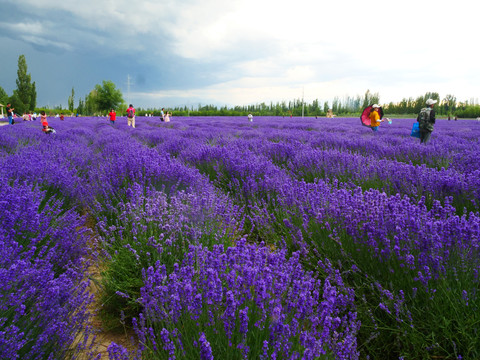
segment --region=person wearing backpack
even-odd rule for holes
[[[426,144],[430,140],[431,134],[434,128],[435,120],[435,115],[434,104],[436,104],[438,100],[428,99],[426,102],[427,107],[421,109],[421,110],[417,117],[417,122],[419,122],[420,142]]]
[[[133,126],[131,127],[135,128],[135,109],[134,109],[132,104],[130,104],[128,109],[127,110],[127,116],[128,126]]]

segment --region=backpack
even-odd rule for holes
[[[132,109],[128,109],[127,112],[127,117],[129,118],[133,118],[134,116],[134,110]]]
[[[430,115],[431,109],[429,108],[422,108],[419,114],[417,119],[420,124],[429,124],[430,122]]]

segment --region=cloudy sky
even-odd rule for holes
[[[73,86],[76,94],[75,103],[103,80],[112,80],[122,91],[126,100],[142,107],[169,107],[184,105],[195,107],[199,104],[238,105],[297,99],[329,101],[335,97],[363,95],[367,89],[380,93],[380,103],[397,102],[404,98],[420,96],[429,91],[438,92],[441,97],[451,93],[461,101],[480,98],[479,39],[478,4],[471,0],[405,0],[401,1],[379,0],[222,0],[0,0],[0,84],[10,96],[16,86],[18,56],[26,55],[28,70],[37,86],[38,106],[66,105]],[[131,83],[129,93],[127,83],[128,75]]]

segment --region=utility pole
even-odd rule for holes
[[[132,103],[130,101],[130,86],[134,84],[130,82],[132,81],[131,80],[130,75],[127,75],[127,102],[128,104]]]

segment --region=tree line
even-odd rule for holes
[[[436,108],[436,113],[441,116],[457,116],[461,118],[475,118],[480,116],[480,105],[472,104],[466,102],[458,102],[453,95],[447,95],[442,99],[437,92],[429,92],[415,98],[405,98],[398,103],[381,104],[379,93],[371,93],[368,89],[363,96],[352,97],[348,96],[343,98],[335,97],[332,102],[325,101],[321,103],[317,98],[310,103],[298,99],[267,104],[263,102],[257,104],[229,107],[225,106],[205,105],[200,104],[196,107],[179,106],[172,109],[173,113],[177,116],[244,116],[250,113],[257,116],[304,116],[308,117],[325,116],[330,109],[336,116],[358,116],[365,107],[377,103],[381,105],[385,114],[412,116],[418,114],[422,108],[426,106],[426,100],[430,98],[438,101]],[[158,109],[139,109],[146,113],[160,114]]]
[[[256,116],[325,116],[329,111],[338,116],[358,116],[366,106],[377,103],[383,107],[384,113],[394,115],[411,115],[418,114],[429,97],[438,101],[436,109],[438,116],[457,116],[461,118],[475,118],[480,116],[480,105],[458,101],[454,95],[448,94],[442,99],[437,92],[428,92],[421,96],[406,98],[397,103],[390,102],[382,105],[379,93],[373,93],[367,90],[363,96],[358,95],[354,97],[346,96],[342,98],[336,97],[330,102],[316,99],[309,103],[301,99],[286,101],[254,104],[239,106],[218,106],[214,105],[178,106],[168,109],[176,116],[244,116],[250,113]],[[47,113],[60,112],[90,116],[95,115],[105,115],[113,108],[119,113],[124,113],[127,107],[121,91],[111,80],[105,80],[98,84],[75,105],[75,91],[73,86],[67,101],[68,107],[57,106],[52,109],[45,107],[36,107],[36,83],[32,82],[31,75],[27,71],[27,63],[24,55],[19,55],[16,88],[10,97],[0,85],[0,103],[4,104],[9,103],[13,104],[16,112],[22,115],[24,112],[45,110]],[[143,115],[150,114],[158,117],[162,108],[145,108],[137,107],[137,115]]]

